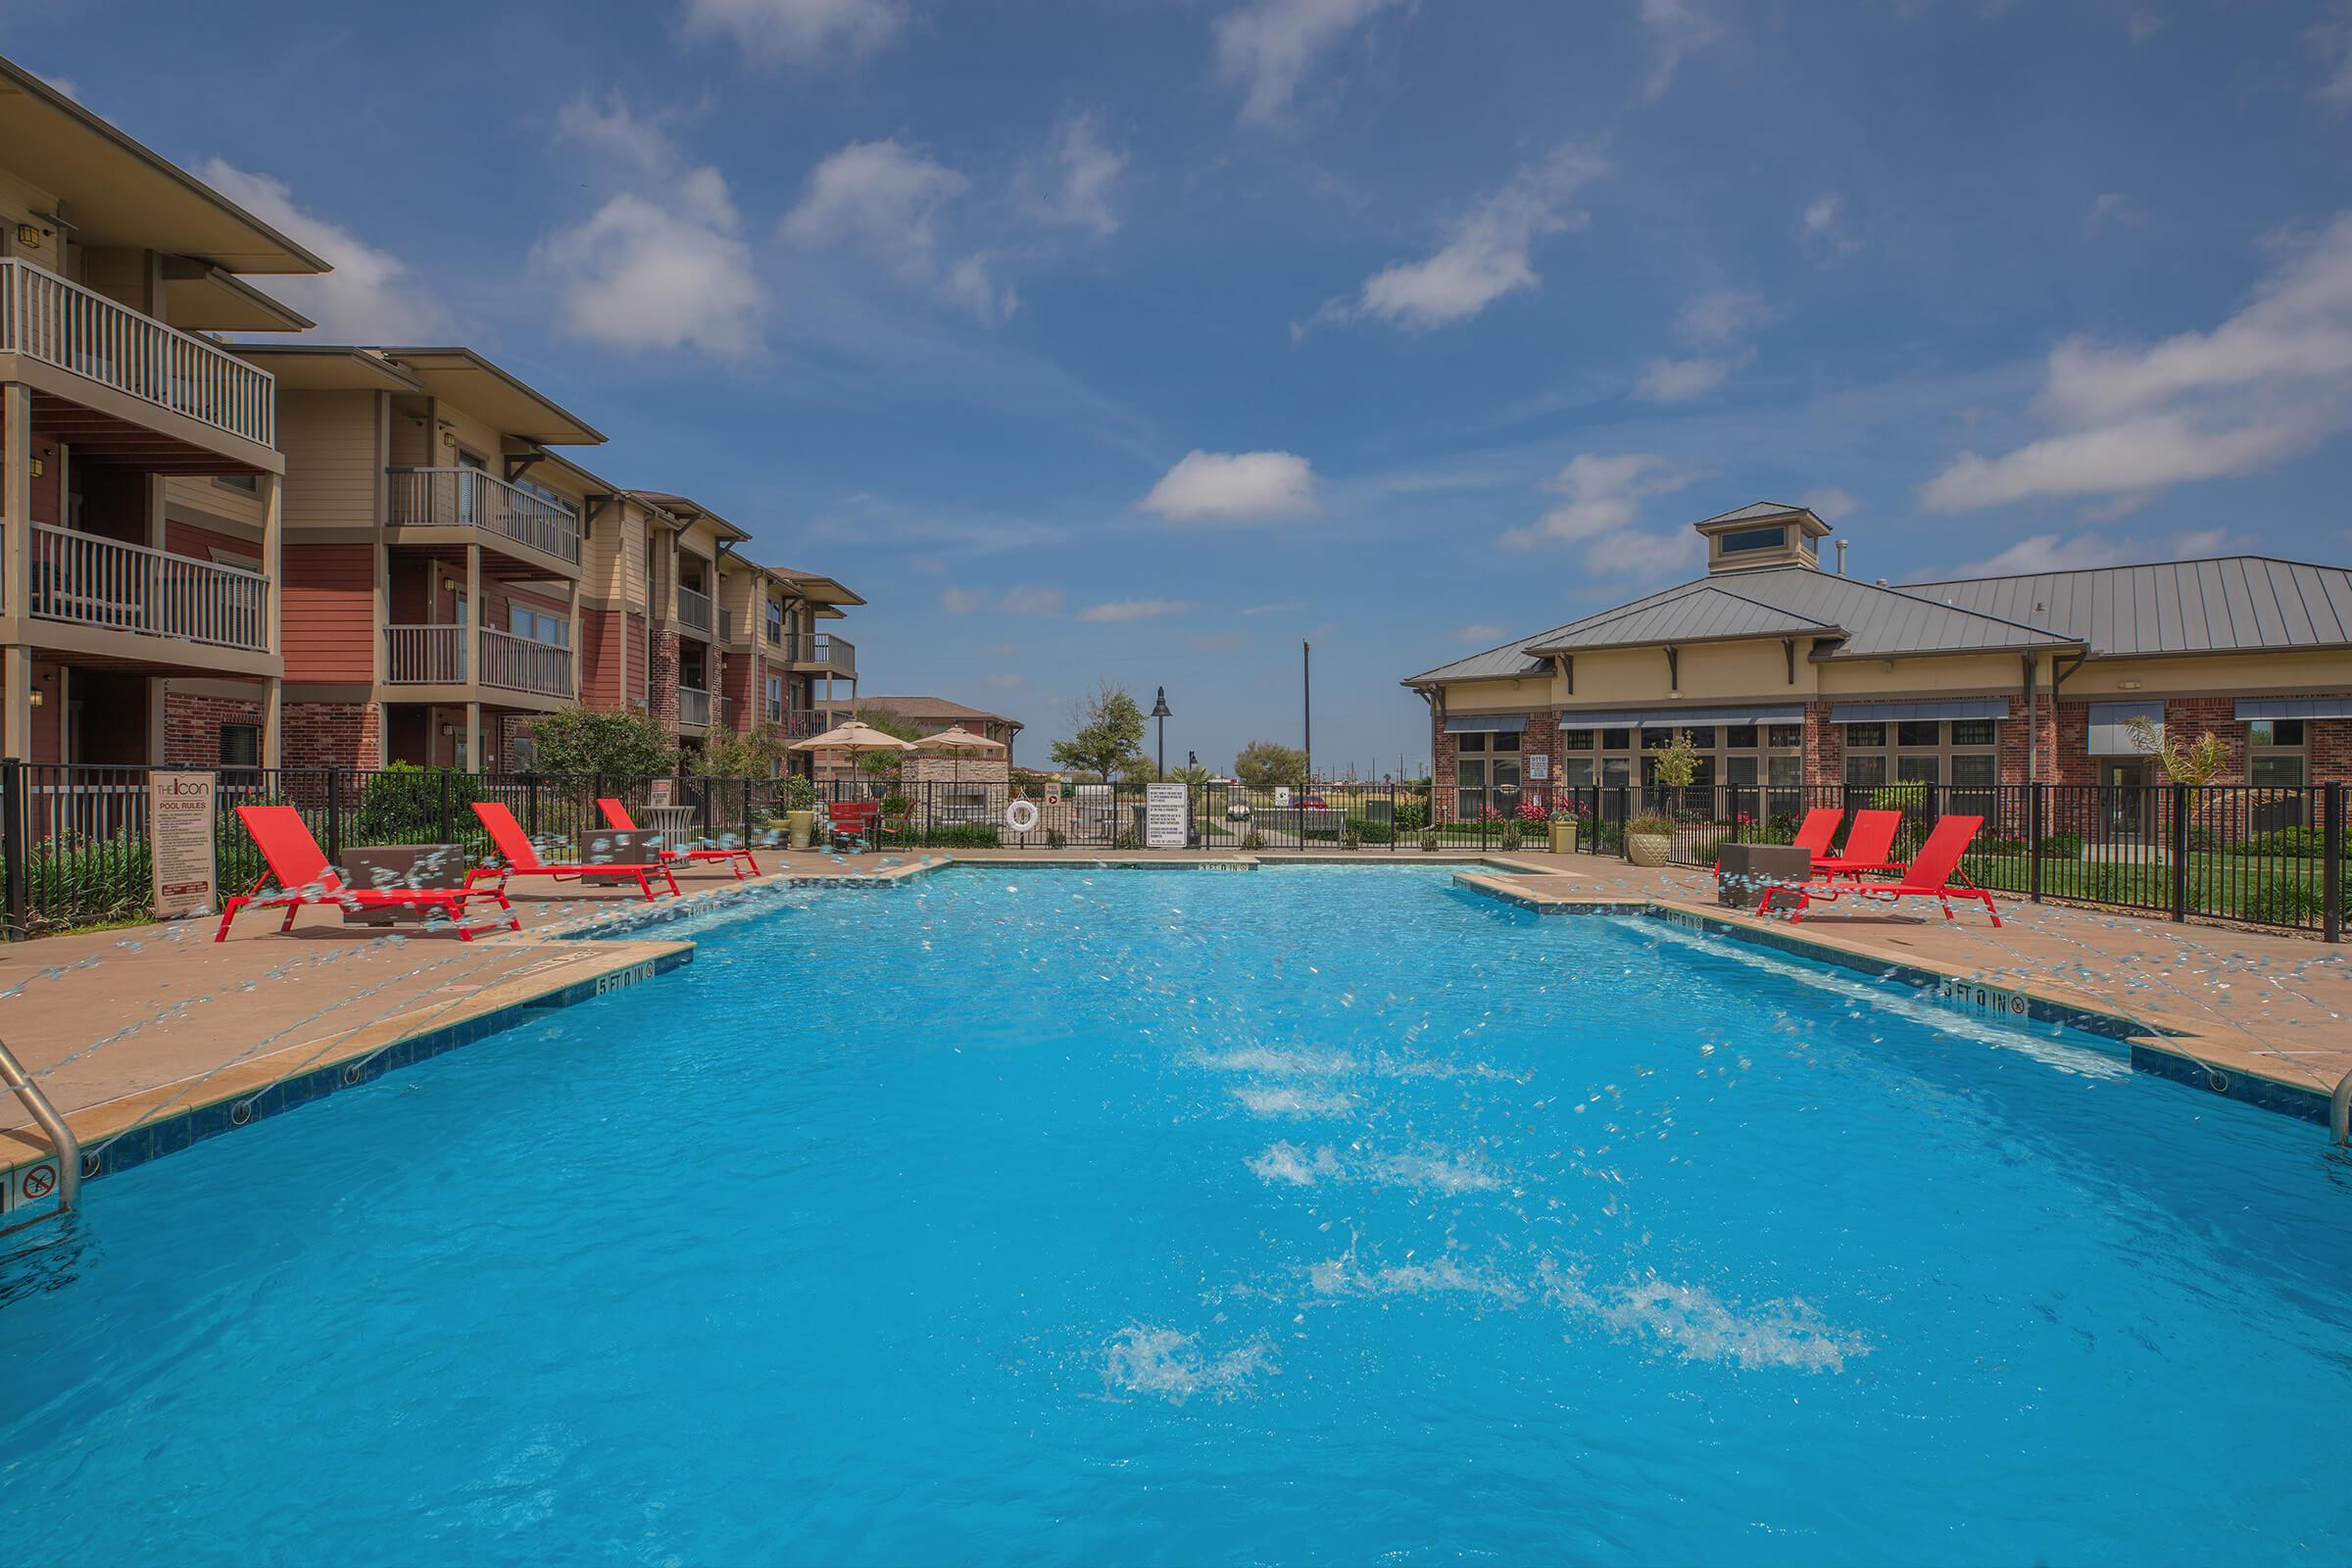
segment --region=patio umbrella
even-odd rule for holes
[[[872,753],[905,752],[912,750],[910,744],[861,721],[854,719],[810,738],[790,744],[788,750],[796,752],[843,752],[854,756]]]
[[[954,755],[956,765],[955,783],[961,783],[960,765],[963,755],[975,752],[1001,752],[1005,749],[1003,743],[965,730],[958,725],[921,738],[913,743],[913,750],[944,752]]]

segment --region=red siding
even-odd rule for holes
[[[189,524],[177,519],[167,519],[165,548],[170,553],[199,561],[213,561],[216,549],[235,558],[234,564],[260,561],[261,547],[257,542]]]
[[[620,612],[583,609],[580,619],[581,700],[584,707],[607,710],[619,709],[619,674],[621,651]]]
[[[372,680],[374,663],[373,548],[366,543],[287,545],[283,550],[282,625],[286,678],[291,681],[367,683]]]

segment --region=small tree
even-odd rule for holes
[[[1282,787],[1301,787],[1307,782],[1308,761],[1304,752],[1276,742],[1260,740],[1250,742],[1238,752],[1234,760],[1234,775],[1246,786],[1255,789]]]
[[[557,775],[607,775],[619,778],[644,778],[669,775],[676,763],[676,754],[667,735],[643,710],[608,711],[572,707],[534,720],[526,732],[537,747],[537,771]]]
[[[2227,768],[2229,760],[2226,744],[2212,732],[2205,732],[2185,747],[2168,735],[2160,725],[2144,716],[2135,715],[2125,720],[2126,733],[2135,750],[2157,761],[2172,781],[2194,787],[2209,785]]]
[[[1698,755],[1688,732],[1678,730],[1669,745],[1657,753],[1654,761],[1654,778],[1659,785],[1679,791],[1690,787],[1694,779],[1698,763]]]
[[[710,737],[701,750],[688,756],[688,770],[700,777],[772,778],[786,754],[783,739],[772,726],[762,724],[749,732],[724,731]]]
[[[1141,746],[1146,727],[1145,714],[1133,698],[1123,690],[1105,679],[1095,694],[1072,705],[1069,715],[1072,733],[1067,740],[1054,743],[1050,753],[1056,765],[1092,774],[1107,783],[1143,760]]]
[[[1179,766],[1168,770],[1168,781],[1183,784],[1196,789],[1206,785],[1213,775],[1207,767],[1195,764]]]

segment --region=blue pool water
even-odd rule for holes
[[[955,871],[895,892],[815,892],[704,930],[691,967],[96,1185],[74,1242],[0,1263],[0,1562],[827,1562],[2320,1563],[2352,1554],[2340,1429],[2352,1384],[2352,1195],[2319,1129],[2130,1073],[2110,1042],[1975,1023],[1907,994],[1631,919],[1537,917],[1456,891],[1435,871]]]

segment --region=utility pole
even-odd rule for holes
[[[1302,693],[1303,748],[1308,777],[1312,778],[1311,697],[1311,644],[1302,640]]]

